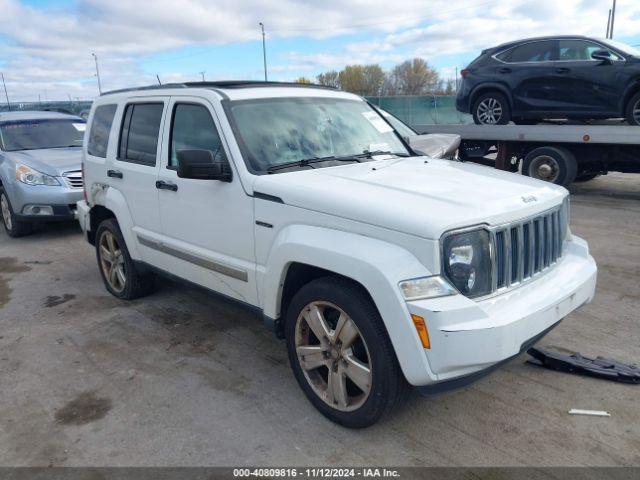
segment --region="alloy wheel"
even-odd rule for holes
[[[531,163],[529,167],[529,176],[538,179],[550,182],[555,182],[557,179],[560,172],[560,167],[556,159],[547,155],[542,155],[535,158]]]
[[[107,230],[102,235],[100,239],[99,246],[100,264],[105,278],[111,287],[115,292],[120,293],[125,289],[126,283],[126,279],[124,257],[122,250],[115,235]]]
[[[0,207],[2,215],[3,221],[7,230],[12,230],[12,218],[10,208],[5,194],[3,193],[0,197]]]
[[[295,331],[295,346],[299,364],[308,383],[316,395],[331,407],[341,411],[353,411],[362,406],[368,398],[372,388],[372,364],[368,348],[359,330],[349,315],[339,307],[328,302],[316,301],[307,305],[301,312],[297,319]]]
[[[490,97],[485,99],[480,102],[477,108],[477,116],[482,124],[492,124],[490,125],[498,124],[501,118],[503,113],[503,109],[501,103],[495,98]]]
[[[634,105],[632,110],[632,114],[634,121],[635,125],[640,125],[640,98]]]

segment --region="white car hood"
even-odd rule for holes
[[[482,224],[495,225],[525,218],[560,204],[567,193],[564,188],[516,174],[500,171],[480,165],[421,157],[387,159],[325,168],[309,169],[256,177],[253,191],[281,198],[285,204],[341,217],[431,239],[438,239],[446,230]]]

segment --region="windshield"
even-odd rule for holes
[[[0,123],[0,140],[5,151],[11,151],[68,147],[81,147],[85,128],[85,123],[82,119],[60,120],[45,119],[47,120],[31,120],[11,121]]]
[[[252,170],[259,173],[273,170],[278,165],[301,162],[301,166],[308,160],[331,157],[346,157],[371,152],[389,152],[401,155],[409,155],[408,151],[391,126],[365,102],[332,98],[306,98],[278,98],[247,100],[231,102],[231,115],[236,127],[236,133]]]
[[[601,41],[625,53],[633,56],[640,57],[640,51],[639,49],[622,42],[607,39]]]

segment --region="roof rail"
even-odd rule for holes
[[[265,81],[247,80],[227,80],[225,81],[184,82],[182,83],[170,83],[159,85],[152,85],[114,90],[102,93],[101,96],[132,91],[138,91],[173,88],[217,88],[224,89],[247,88],[281,86],[305,88],[320,88],[325,89],[338,90],[334,87],[323,85],[292,82]]]

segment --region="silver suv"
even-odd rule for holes
[[[0,114],[0,206],[3,225],[10,236],[19,237],[31,233],[34,222],[49,221],[74,220],[76,211],[76,203],[83,198],[83,178],[81,168],[81,150],[86,123],[82,118],[70,115],[52,112],[9,112]]]

